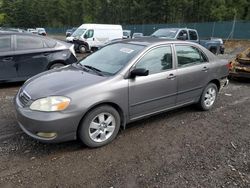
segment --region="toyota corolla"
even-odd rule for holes
[[[170,41],[161,39],[144,37],[134,40],[127,40],[110,44],[77,63],[61,68],[45,72],[35,76],[25,82],[17,94],[15,100],[18,122],[22,130],[31,137],[43,142],[62,142],[72,140],[79,138],[85,144],[90,147],[99,147],[111,142],[117,135],[120,128],[124,128],[126,124],[155,114],[195,103],[199,106],[201,110],[209,110],[215,105],[219,90],[227,84],[228,69],[227,61],[219,59],[210,52],[198,44],[181,41]]]

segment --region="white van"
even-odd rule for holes
[[[123,33],[122,26],[120,25],[113,25],[95,24],[83,24],[69,37],[65,38],[67,42],[73,42],[74,38],[84,42],[83,48],[86,48],[79,51],[83,52],[83,50],[88,51],[94,48],[97,48],[115,39],[122,39],[123,37]]]

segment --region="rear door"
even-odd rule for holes
[[[46,48],[45,47],[44,40],[40,37],[38,37],[30,35],[16,35],[15,38],[15,52],[14,61],[16,62],[17,66],[17,71],[18,77],[27,78],[28,78],[46,70],[49,61],[48,58],[49,53],[48,53]]]
[[[144,55],[138,62],[135,66],[135,68],[143,68],[150,71],[148,76],[139,76],[133,79],[129,79],[129,106],[130,118],[133,120],[141,117],[145,115],[150,114],[164,110],[170,108],[174,106],[176,101],[177,86],[177,82],[175,77],[176,71],[174,67],[172,55],[172,49],[170,45],[166,46],[157,47],[151,50]]]
[[[202,51],[196,47],[191,45],[185,44],[181,45],[175,45],[176,54],[177,58],[177,82],[178,86],[177,105],[194,102],[195,100],[199,99],[200,96],[205,86],[206,86],[210,79],[210,71],[211,65],[208,61],[208,59]]]
[[[13,44],[12,35],[1,35],[0,38],[0,81],[2,82],[7,81],[11,81],[9,80],[14,79],[17,77],[16,66],[15,62],[13,61],[13,57],[14,53]]]

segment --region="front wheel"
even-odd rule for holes
[[[121,122],[119,113],[112,107],[110,106],[104,105],[106,106],[101,106],[94,109],[88,113],[80,125],[78,132],[78,135],[81,141],[86,145],[91,148],[100,147],[105,145],[109,143],[117,136],[120,126]]]
[[[207,85],[205,89],[204,89],[199,102],[198,105],[200,108],[200,109],[205,111],[210,110],[213,106],[217,98],[218,93],[218,89],[216,85],[212,83],[211,83]]]
[[[79,45],[79,52],[82,54],[86,53],[88,51],[87,46],[83,45]]]

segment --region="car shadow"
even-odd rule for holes
[[[10,83],[0,83],[0,89],[9,88],[17,87],[21,87],[24,83],[25,82],[14,82]]]
[[[245,84],[249,85],[250,83],[250,79],[244,78],[230,78],[230,80],[228,80],[232,83],[237,84]]]

